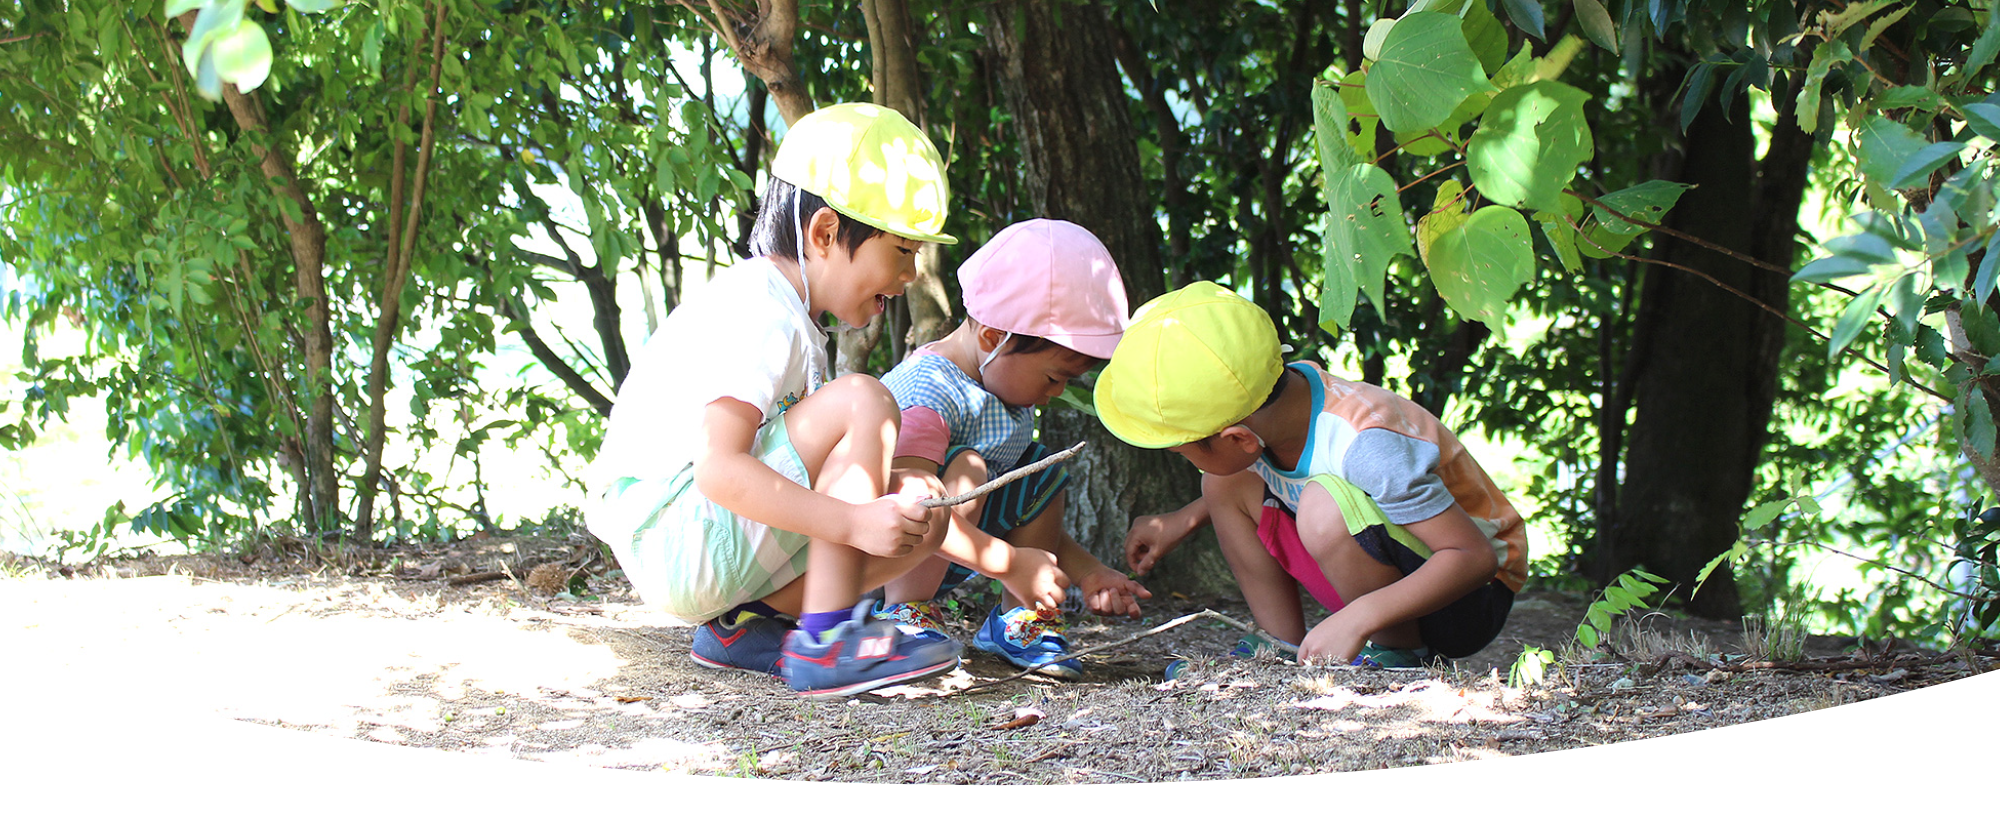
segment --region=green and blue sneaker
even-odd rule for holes
[[[1364,645],[1350,665],[1372,668],[1397,669],[1422,667],[1436,659],[1437,655],[1426,647],[1419,647],[1408,649],[1388,648],[1369,642]]]
[[[1050,618],[1039,616],[1033,608],[1016,607],[1003,614],[997,606],[989,614],[974,637],[973,644],[978,648],[1000,656],[1018,668],[1028,669],[1070,653],[1060,615]],[[1081,679],[1082,671],[1079,659],[1073,658],[1040,667],[1034,671],[1040,674],[1066,680]]]

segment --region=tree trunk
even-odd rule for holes
[[[1786,323],[1762,308],[1683,271],[1654,266],[1645,272],[1629,377],[1636,411],[1625,455],[1625,474],[1608,543],[1590,564],[1592,577],[1605,582],[1627,569],[1641,565],[1691,590],[1698,569],[1736,543],[1740,518],[1768,435]],[[1666,219],[1669,226],[1722,247],[1744,249],[1762,259],[1790,267],[1796,249],[1792,241],[1812,145],[1799,131],[1787,105],[1768,154],[1758,163],[1746,99],[1740,96],[1728,112],[1710,106],[1691,123],[1676,172],[1660,175],[1700,186],[1687,192]],[[1788,309],[1787,278],[1663,235],[1655,240],[1654,258],[1701,270],[1782,312]],[[1708,582],[1689,606],[1694,613],[1712,618],[1741,615],[1741,604],[1732,578],[1725,574]],[[1746,197],[1744,180],[1755,180]]]
[[[239,93],[232,84],[223,84],[222,97],[236,124],[250,137],[251,148],[274,194],[295,204],[297,214],[280,207],[280,217],[288,232],[288,249],[294,265],[294,287],[305,314],[305,324],[300,330],[305,364],[302,391],[310,395],[303,439],[304,471],[310,482],[300,488],[307,528],[317,533],[339,526],[339,473],[335,466],[333,437],[334,405],[331,365],[333,344],[330,306],[324,280],[325,231],[311,200],[301,186],[283,150],[273,150],[264,143],[269,131],[262,109],[254,97]],[[191,23],[192,12],[182,17],[184,25]]]
[[[1133,307],[1165,290],[1160,231],[1148,201],[1131,193],[1145,190],[1135,134],[1115,61],[1110,26],[1099,6],[1051,0],[1002,0],[989,9],[987,33],[1001,95],[1012,118],[1025,169],[1022,203],[1027,213],[1072,221],[1092,231],[1104,242],[1119,266]],[[1092,445],[1072,463],[1066,526],[1081,544],[1112,566],[1124,566],[1123,540],[1132,517],[1175,509],[1198,495],[1197,472],[1181,458],[1164,451],[1135,449],[1111,436],[1096,419],[1074,411],[1053,408],[1044,415],[1044,439],[1054,448],[1082,439]],[[1217,551],[1184,548],[1154,572],[1154,591],[1223,592],[1235,587]]]

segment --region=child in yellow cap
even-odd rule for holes
[[[948,491],[956,494],[1049,454],[1035,436],[1037,408],[1061,393],[1071,380],[1100,365],[1114,350],[1128,320],[1124,285],[1108,250],[1088,229],[1064,220],[1034,219],[1007,226],[970,257],[957,271],[968,318],[948,336],[919,349],[882,378],[900,404],[903,423],[896,447],[894,467],[942,477]],[[1088,607],[1099,614],[1138,615],[1140,599],[1151,597],[1142,585],[1097,560],[1063,528],[1067,467],[1060,465],[1009,484],[992,494],[954,509],[941,554],[888,585],[881,616],[943,633],[933,599],[977,570],[1003,582],[1002,597],[974,636],[974,645],[1020,667],[1069,680],[1083,676],[1078,659],[1056,660],[1069,653],[1060,604],[1073,581]]]
[[[1136,520],[1126,542],[1128,561],[1142,574],[1201,524],[1210,522],[1260,628],[1298,647],[1301,658],[1392,667],[1415,666],[1434,656],[1461,657],[1477,652],[1498,635],[1525,576],[1526,542],[1522,518],[1450,430],[1421,406],[1381,388],[1332,376],[1310,361],[1283,365],[1275,327],[1263,309],[1212,282],[1199,282],[1143,305],[1096,385],[1098,416],[1117,437],[1140,447],[1171,449],[1203,471],[1202,497],[1177,512]],[[1298,595],[1301,586],[1332,614],[1308,631]]]
[[[754,257],[715,274],[707,287],[675,310],[643,347],[619,392],[600,453],[590,468],[587,518],[591,530],[612,547],[629,579],[648,602],[698,624],[691,657],[704,666],[781,675],[796,692],[829,698],[939,674],[956,667],[962,647],[956,640],[873,618],[862,593],[905,573],[935,551],[945,513],[920,508],[920,498],[942,491],[936,479],[890,483],[890,459],[899,420],[895,398],[876,379],[855,375],[829,381],[823,314],[862,326],[915,277],[915,256],[924,242],[955,242],[942,232],[948,191],[939,155],[924,134],[895,111],[866,103],[825,107],[794,123],[776,154],[750,242]]]

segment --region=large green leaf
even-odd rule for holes
[[[1873,116],[1863,121],[1858,131],[1860,169],[1865,177],[1885,185],[1894,178],[1896,172],[1909,157],[1930,143],[1899,122],[1880,116]]]
[[[1469,217],[1464,201],[1463,186],[1455,180],[1448,180],[1440,185],[1436,193],[1431,211],[1418,220],[1416,232],[1416,246],[1420,260],[1429,265],[1430,249],[1440,236],[1459,229]]]
[[[1396,255],[1412,255],[1411,240],[1393,181],[1383,169],[1371,164],[1358,164],[1327,175],[1328,219],[1324,238],[1323,269],[1328,285],[1323,290],[1323,308],[1332,283],[1348,282],[1381,308],[1384,298],[1384,280],[1389,263]],[[1347,317],[1323,315],[1322,323],[1332,319],[1343,326]]]
[[[1612,234],[1629,236],[1644,232],[1646,228],[1621,219],[1617,214],[1623,214],[1645,222],[1658,224],[1686,190],[1693,185],[1657,180],[1651,180],[1599,197],[1593,211],[1603,229]]]
[[[1885,288],[1878,285],[1859,293],[1843,311],[1837,320],[1829,341],[1829,357],[1836,356],[1853,342],[1872,319],[1873,312],[1885,296]]]
[[[1486,6],[1483,0],[1475,0],[1464,9],[1461,27],[1470,47],[1479,59],[1483,71],[1490,75],[1506,61],[1509,40],[1506,28]]]
[[[1311,92],[1317,150],[1323,172],[1329,173],[1363,161],[1350,144],[1349,117],[1338,91],[1331,86],[1315,83]]]
[[[1892,174],[1887,186],[1893,189],[1902,189],[1922,184],[1927,188],[1929,176],[1957,156],[1967,146],[1963,142],[1939,142],[1924,146],[1912,154]]]
[[[1428,266],[1439,293],[1456,312],[1498,330],[1504,319],[1508,300],[1533,274],[1533,258],[1526,220],[1517,210],[1492,204],[1475,212],[1465,222],[1437,237],[1431,245]]]
[[[1979,135],[2000,143],[2000,106],[1982,102],[1964,106],[1964,111],[1968,125]]]
[[[262,27],[253,21],[245,20],[234,30],[215,39],[212,49],[218,75],[225,82],[234,83],[241,91],[248,92],[260,86],[268,76],[273,56],[269,41]]]
[[[1396,132],[1419,132],[1438,126],[1472,93],[1495,90],[1463,34],[1458,17],[1434,12],[1421,12],[1401,18],[1383,41],[1380,58],[1369,71],[1366,93],[1385,126]]]
[[[1558,197],[1576,173],[1578,164],[1593,157],[1593,141],[1582,109],[1588,93],[1558,82],[1546,81],[1508,89],[1493,98],[1468,146],[1468,168],[1477,189],[1489,200],[1510,206],[1544,210],[1556,207]]]

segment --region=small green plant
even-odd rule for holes
[[[1546,670],[1555,663],[1555,656],[1553,651],[1530,645],[1525,646],[1509,671],[1508,686],[1512,688],[1522,688],[1529,685],[1540,685],[1545,679]]]
[[[1804,658],[1807,634],[1802,617],[1788,613],[1774,618],[1757,615],[1746,615],[1742,622],[1744,647],[1753,658],[1771,661],[1796,661]]]
[[[1594,652],[1601,646],[1612,631],[1614,619],[1635,609],[1645,606],[1645,599],[1659,590],[1659,584],[1668,583],[1667,579],[1635,568],[1620,575],[1586,610],[1584,621],[1576,627],[1576,641],[1587,650]]]

